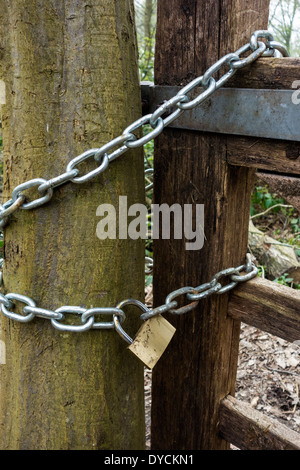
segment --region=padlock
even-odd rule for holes
[[[165,318],[160,315],[154,316],[143,323],[133,340],[122,328],[118,314],[113,316],[116,330],[119,334],[129,345],[128,349],[140,359],[148,368],[152,369],[156,364],[164,352],[171,340],[176,330]],[[140,301],[132,299],[128,299],[118,304],[117,308],[121,309],[126,305],[134,305],[141,309],[144,312],[149,312],[149,309]]]
[[[176,330],[165,318],[160,315],[158,315],[143,323],[142,325],[128,349],[140,359],[148,368],[152,369],[156,364],[164,352],[171,340]]]

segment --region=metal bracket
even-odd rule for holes
[[[300,104],[294,104],[292,100],[294,90],[245,89],[231,88],[221,88],[200,105],[192,110],[184,113],[176,120],[171,123],[168,127],[226,134],[295,141],[300,141]],[[149,82],[141,82],[143,109],[143,114],[152,113],[160,105],[174,96],[180,91],[181,87],[177,86],[157,86]],[[189,98],[193,99],[197,94],[197,90],[190,93]]]

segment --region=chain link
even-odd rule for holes
[[[258,270],[256,266],[251,262],[250,254],[247,254],[246,263],[236,268],[228,268],[217,273],[210,282],[206,283],[194,288],[189,286],[179,288],[168,294],[164,304],[153,309],[148,309],[141,301],[134,299],[127,299],[119,303],[116,307],[96,308],[87,308],[75,306],[63,306],[54,310],[50,310],[38,307],[33,299],[26,296],[14,293],[5,294],[0,293],[0,307],[3,314],[10,319],[18,322],[25,323],[31,322],[37,317],[49,320],[54,328],[66,332],[83,332],[92,329],[99,329],[103,330],[114,329],[127,343],[131,344],[133,340],[127,334],[122,327],[122,325],[126,318],[123,308],[128,305],[133,305],[139,308],[143,312],[139,318],[144,321],[167,312],[177,315],[181,315],[189,312],[196,308],[200,300],[208,297],[214,294],[223,294],[228,292],[232,289],[239,283],[245,282],[257,276]],[[70,324],[64,323],[65,319],[65,314],[80,315],[80,324]],[[108,322],[96,322],[95,316],[112,315],[112,320]],[[177,298],[184,295],[186,296],[188,302],[185,306],[178,307],[178,302]],[[22,311],[22,314],[14,312],[16,302],[25,304]],[[223,278],[227,278],[230,282],[223,286],[219,281]],[[150,257],[146,261],[149,263],[153,261]],[[243,270],[247,274],[240,274]]]
[[[275,41],[271,33],[267,31],[261,30],[253,33],[249,43],[243,46],[235,52],[226,55],[214,64],[201,76],[194,79],[180,90],[176,96],[165,102],[152,113],[142,117],[131,124],[124,130],[122,134],[99,148],[88,150],[71,160],[63,173],[51,179],[36,178],[20,184],[13,189],[11,199],[0,206],[0,231],[8,223],[9,217],[19,209],[28,210],[34,209],[50,201],[53,195],[53,190],[61,185],[69,182],[79,184],[86,183],[106,170],[110,162],[118,158],[130,149],[141,147],[159,135],[167,126],[181,115],[184,111],[191,110],[205,101],[230,79],[240,69],[251,64],[262,56],[289,56],[286,48],[281,44]],[[114,329],[129,343],[133,342],[121,326],[126,317],[122,308],[128,304],[137,306],[142,312],[141,319],[145,320],[159,314],[167,312],[179,315],[193,310],[201,300],[213,294],[220,294],[227,293],[239,283],[244,282],[256,276],[258,271],[247,254],[246,264],[235,268],[229,268],[221,271],[214,276],[211,281],[195,288],[187,286],[171,292],[166,298],[165,304],[150,310],[138,300],[128,299],[122,302],[115,308],[95,308],[87,309],[82,307],[64,306],[53,311],[37,307],[35,301],[26,296],[14,293],[0,294],[0,307],[3,314],[10,319],[25,323],[32,321],[36,317],[50,320],[53,326],[61,331],[81,332],[91,329]],[[77,165],[90,158],[94,158],[98,167],[81,176]],[[79,315],[81,324],[77,325],[64,324],[66,314]],[[28,202],[24,191],[37,187],[38,198]],[[96,322],[95,316],[112,315],[112,321],[106,322]],[[16,301],[24,304],[23,314],[15,313],[13,309]],[[152,272],[153,266],[153,260],[146,258],[145,263],[146,273]],[[152,129],[139,138],[134,133],[149,125]],[[176,299],[182,295],[186,295],[187,305],[179,307]],[[229,69],[216,81],[214,76],[223,66]],[[188,95],[198,87],[202,89],[196,97],[190,100]],[[228,284],[222,285],[220,281],[224,278],[228,280]],[[147,191],[152,187],[152,183],[146,187]],[[240,57],[249,52],[247,58]],[[0,285],[2,282],[2,271],[0,277]],[[259,41],[263,37],[265,42]],[[240,273],[246,270],[246,274]],[[3,259],[0,263],[2,268]]]
[[[153,259],[151,257],[147,256],[145,258],[145,273],[146,275],[150,275],[153,271]]]
[[[285,47],[281,44],[275,41],[270,31],[261,30],[253,33],[249,43],[243,46],[234,53],[227,54],[210,67],[202,76],[198,77],[185,86],[173,97],[164,103],[151,114],[146,115],[129,125],[122,134],[104,145],[100,148],[88,150],[70,161],[64,173],[49,180],[37,178],[18,185],[12,192],[12,199],[0,206],[0,230],[4,227],[8,221],[9,216],[18,209],[34,209],[48,202],[53,197],[53,189],[67,182],[81,184],[89,181],[106,170],[110,162],[118,158],[130,149],[141,147],[159,135],[162,131],[185,111],[193,109],[209,98],[216,90],[222,86],[240,69],[251,64],[262,56],[276,56],[281,54],[285,57],[289,55]],[[95,169],[84,175],[79,176],[79,171],[75,166],[90,158],[94,158],[98,165]],[[25,202],[26,197],[22,192],[36,186],[42,196],[30,202]],[[152,130],[138,140],[134,132],[150,124]],[[224,66],[230,69],[216,81],[213,76],[217,72]],[[196,98],[189,100],[188,94],[198,87],[202,87],[202,90]],[[252,52],[245,58],[241,59],[240,56],[250,51]],[[266,42],[259,41],[260,38],[265,38]]]
[[[180,315],[188,312],[194,309],[198,305],[199,301],[212,295],[213,294],[223,294],[227,293],[235,287],[239,283],[245,282],[257,276],[258,270],[256,266],[251,261],[250,253],[246,255],[246,263],[236,268],[228,268],[217,273],[210,282],[206,283],[194,288],[189,286],[178,289],[170,293],[165,300],[165,304],[162,305],[142,314],[140,319],[146,320],[160,314],[168,312],[174,314]],[[179,303],[175,299],[181,295],[185,295],[189,303],[177,309]],[[223,285],[219,282],[223,278],[228,279],[230,283]],[[246,274],[240,274],[243,270]]]
[[[126,317],[124,312],[119,308],[93,308],[87,309],[82,307],[72,306],[62,306],[54,311],[38,307],[36,305],[34,300],[26,296],[14,293],[2,294],[0,292],[0,307],[3,314],[8,318],[17,322],[26,323],[33,321],[37,317],[49,320],[52,323],[53,327],[61,331],[78,332],[82,332],[91,329],[101,329],[106,330],[115,328],[115,317],[121,326]],[[62,323],[65,319],[65,314],[80,315],[81,324],[77,325]],[[95,316],[106,315],[112,315],[112,320],[109,322],[96,322]],[[16,302],[25,304],[22,311],[22,314],[14,312]]]
[[[150,168],[145,170],[145,178],[148,179],[149,179],[149,174],[151,179],[151,175],[153,178],[154,170],[153,168]],[[148,184],[147,184],[145,188],[145,190],[146,192],[152,189],[153,187],[153,182],[152,182]]]

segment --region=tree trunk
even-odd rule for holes
[[[143,46],[144,50],[143,53],[147,65],[146,69],[150,68],[151,61],[153,58],[153,53],[154,55],[153,49],[154,31],[152,27],[152,21],[154,9],[155,8],[154,4],[154,0],[145,0],[143,20],[143,31],[144,35],[143,42],[144,42]]]
[[[144,36],[146,41],[151,39],[152,35],[151,26],[154,4],[153,0],[147,0],[145,1],[144,14]]]
[[[4,201],[9,199],[13,188],[23,182],[37,177],[49,179],[64,172],[69,161],[86,150],[100,146],[122,133],[123,129],[140,115],[140,100],[134,19],[133,0],[118,1],[100,0],[85,2],[78,0],[17,0],[13,2],[0,0],[1,20],[0,26],[2,59],[0,73],[6,84],[7,104],[3,108],[4,164]],[[1,339],[6,345],[6,359],[1,366],[0,425],[0,449],[82,449],[143,449],[144,442],[143,366],[126,349],[126,343],[112,330],[91,330],[81,333],[61,332],[53,328],[50,321],[38,318],[27,325],[2,317]],[[128,205],[144,201],[143,155],[138,151],[131,152],[112,163],[104,173],[85,184],[66,184],[56,189],[50,202],[34,210],[15,212],[5,230],[4,293],[15,292],[31,297],[41,307],[54,310],[64,304],[85,307],[113,307],[122,300],[131,297],[144,300],[144,241],[122,240],[99,240],[96,235],[96,208],[103,203],[110,203],[117,207],[119,195],[128,195]],[[133,335],[139,325],[139,316],[134,309],[127,317],[125,330]],[[81,164],[78,171],[85,173],[85,165]],[[72,315],[67,321],[78,322]]]

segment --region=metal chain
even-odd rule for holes
[[[141,147],[159,135],[167,126],[181,115],[184,111],[193,109],[211,96],[216,90],[222,86],[240,69],[251,64],[262,56],[276,56],[278,51],[285,56],[289,55],[285,47],[281,44],[276,42],[269,31],[255,31],[251,37],[250,42],[239,49],[234,53],[227,54],[208,69],[203,76],[198,77],[185,86],[172,98],[164,103],[151,114],[145,115],[127,127],[119,137],[115,138],[101,147],[88,150],[70,161],[64,173],[49,180],[38,178],[33,179],[19,185],[12,191],[11,199],[2,205],[0,203],[0,229],[4,227],[8,221],[9,216],[19,209],[28,210],[36,208],[48,202],[52,198],[54,189],[68,182],[81,184],[89,181],[106,170],[111,162],[121,156],[130,149]],[[98,162],[98,167],[84,175],[79,176],[78,164],[93,157]],[[24,191],[37,186],[37,199],[27,203]],[[132,133],[149,124],[152,130],[139,139]],[[229,69],[218,81],[212,76],[224,66]],[[188,96],[196,87],[204,88],[195,99],[189,100]],[[250,51],[252,52],[245,58],[241,59],[240,56]],[[258,41],[258,38],[267,38],[267,43]],[[171,111],[169,115],[162,117]]]
[[[268,56],[289,55],[285,47],[281,43],[276,42],[269,31],[256,31],[251,35],[250,43],[243,46],[234,53],[227,54],[213,65],[201,76],[193,80],[179,91],[176,96],[165,102],[152,113],[142,117],[127,127],[120,136],[115,138],[101,147],[88,150],[71,160],[67,166],[65,172],[49,180],[41,178],[36,178],[20,184],[13,189],[10,200],[0,205],[0,231],[7,224],[11,215],[19,209],[26,210],[34,209],[50,201],[54,189],[68,182],[81,184],[89,181],[106,170],[111,162],[118,158],[130,149],[141,147],[162,133],[165,128],[185,111],[193,109],[211,96],[218,89],[222,86],[240,69],[251,64],[262,56]],[[130,303],[139,307],[143,312],[141,319],[145,320],[159,314],[166,312],[177,314],[185,313],[195,308],[201,298],[205,298],[212,294],[222,294],[234,288],[238,283],[247,281],[257,275],[257,268],[247,259],[246,264],[235,268],[230,268],[217,273],[210,282],[194,288],[190,287],[183,287],[169,294],[164,305],[150,310],[139,301],[132,299],[128,299],[115,308],[97,308],[87,309],[79,307],[65,306],[53,311],[37,307],[35,302],[27,296],[14,293],[0,295],[1,312],[9,318],[23,323],[32,321],[36,317],[48,318],[54,327],[63,331],[85,331],[89,329],[114,329],[128,342],[132,341],[124,331],[121,326],[125,319],[125,314],[121,307]],[[98,165],[95,169],[81,176],[77,166],[82,162],[93,157]],[[68,325],[63,323],[66,313],[80,315],[81,319],[81,325]],[[37,187],[37,198],[28,202],[24,190]],[[24,302],[23,315],[11,311],[14,305],[13,301]],[[190,303],[178,309],[178,302],[174,299],[184,294]],[[138,139],[134,132],[147,126],[153,129]],[[112,315],[112,322],[96,322],[95,316]],[[228,68],[225,74],[216,81],[214,75],[224,66]],[[189,95],[196,87],[202,87],[201,92],[193,99],[189,100]],[[146,270],[152,272],[153,265],[152,260],[145,258]],[[229,284],[222,286],[219,279],[229,277]],[[241,59],[241,55],[251,52],[247,57]],[[146,187],[147,191],[152,187],[152,183]],[[247,271],[246,275],[240,275],[241,271]],[[260,38],[265,38],[266,42],[259,41]]]
[[[188,312],[194,309],[198,305],[199,301],[212,295],[213,294],[223,294],[228,292],[234,288],[237,284],[245,282],[257,276],[258,270],[256,266],[252,263],[250,254],[246,254],[246,264],[233,268],[228,268],[219,272],[213,276],[212,280],[197,287],[186,286],[172,292],[165,298],[165,304],[162,305],[142,314],[140,319],[146,320],[160,314],[168,312],[174,314],[180,315]],[[178,303],[176,298],[181,296],[186,294],[186,297],[189,302],[185,305],[178,308]],[[222,285],[220,281],[224,277],[226,281],[226,277],[229,282]],[[243,270],[246,274],[240,274]]]
[[[14,293],[5,294],[0,293],[0,307],[3,314],[10,319],[23,323],[31,322],[36,317],[47,319],[51,321],[53,327],[61,331],[77,332],[81,332],[93,329],[114,329],[130,344],[129,337],[121,326],[126,318],[125,312],[121,309],[126,305],[134,305],[140,308],[144,312],[140,315],[141,320],[147,320],[155,316],[168,312],[173,314],[180,315],[188,312],[195,308],[201,300],[215,294],[222,294],[228,292],[235,287],[238,283],[243,283],[257,276],[258,270],[251,260],[250,254],[247,254],[246,263],[238,267],[225,269],[214,275],[211,281],[194,288],[189,286],[180,288],[168,294],[164,304],[151,310],[141,302],[135,299],[127,299],[119,303],[116,307],[100,308],[86,308],[75,306],[63,306],[53,311],[48,309],[37,307],[35,301],[27,296]],[[76,325],[71,325],[64,323],[65,318],[65,314],[69,314],[80,315],[80,324]],[[178,308],[178,301],[174,299],[186,294],[188,304]],[[112,315],[112,320],[108,322],[100,321],[96,322],[95,316]],[[24,303],[22,314],[14,312],[15,302]],[[220,280],[226,277],[229,282],[222,285]],[[240,274],[243,270],[246,274]]]

